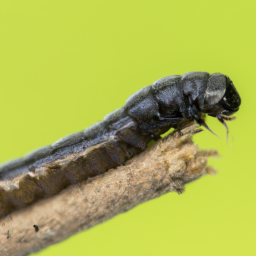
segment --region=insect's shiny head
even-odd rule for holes
[[[227,75],[226,77],[226,90],[224,96],[221,100],[220,103],[224,110],[223,109],[222,114],[229,116],[238,111],[241,104],[241,99],[233,83]]]
[[[207,83],[207,87],[204,96],[204,108],[205,108],[203,112],[211,116],[217,117],[220,113],[224,115],[229,116],[238,111],[239,107],[241,103],[241,99],[237,91],[229,77],[225,75],[218,73],[214,73],[216,74],[211,75]]]
[[[228,138],[228,127],[224,120],[230,121],[235,119],[235,117],[229,117],[233,114],[238,111],[241,104],[241,99],[233,83],[228,76],[221,74],[217,73],[210,76],[207,83],[207,87],[204,96],[205,105],[204,106],[205,108],[203,112],[213,117],[217,117],[220,122],[226,127],[227,131],[227,140]]]

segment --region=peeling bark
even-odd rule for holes
[[[199,178],[208,173],[212,174],[214,171],[211,167],[207,167],[207,161],[208,157],[217,155],[217,151],[199,151],[196,145],[194,145],[191,139],[193,135],[200,130],[195,130],[196,125],[192,125],[180,131],[176,131],[161,140],[141,154],[128,161],[125,166],[121,166],[111,170],[99,176],[69,187],[57,195],[47,199],[42,200],[23,209],[17,211],[0,220],[0,255],[10,255],[23,256],[40,250],[52,244],[57,243],[80,231],[84,230],[109,219],[116,215],[126,211],[141,203],[160,196],[168,192],[174,191],[179,193],[183,192],[185,184]]]

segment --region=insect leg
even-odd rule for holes
[[[230,121],[232,121],[236,119],[236,117],[234,116],[228,116],[221,114],[219,115],[221,116],[223,120]]]
[[[219,115],[217,115],[217,119],[225,126],[227,132],[226,137],[227,142],[228,142],[229,132],[228,126],[227,125],[224,120],[223,116]]]
[[[198,111],[196,107],[193,103],[193,101],[191,97],[189,97],[190,108],[189,109],[189,113],[196,121],[199,125],[204,127],[205,128],[213,134],[219,138],[219,136],[214,133],[205,122],[200,116],[202,116],[200,115],[202,114],[198,113]]]
[[[197,123],[201,126],[202,126],[212,133],[213,134],[219,138],[219,136],[214,133],[208,126],[203,119],[199,118],[200,119],[195,119]]]

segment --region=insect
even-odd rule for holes
[[[238,111],[241,102],[241,98],[229,77],[220,73],[210,74],[206,72],[193,72],[182,75],[169,76],[158,80],[151,85],[143,88],[131,96],[126,102],[125,106],[109,114],[100,122],[83,131],[65,137],[49,146],[41,148],[20,159],[15,160],[0,166],[0,218],[17,209],[23,207],[43,198],[56,194],[68,186],[98,175],[118,166],[145,150],[150,141],[157,140],[160,136],[171,128],[177,128],[185,120],[193,120],[213,133],[203,119],[206,114],[217,118],[228,130],[225,120],[233,120],[232,114]]]

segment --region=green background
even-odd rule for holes
[[[207,176],[186,186],[186,191],[181,196],[171,193],[141,205],[87,231],[82,232],[61,243],[52,246],[40,252],[39,256],[62,255],[106,255],[255,255],[255,212],[255,182],[256,174],[254,165],[256,84],[255,79],[256,40],[255,31],[255,1],[160,1],[64,1],[44,0],[22,1],[2,0],[0,6],[0,163],[21,156],[34,149],[51,143],[66,135],[83,129],[100,120],[108,113],[124,105],[126,99],[137,90],[167,75],[182,74],[191,71],[221,72],[231,77],[242,98],[242,106],[237,115],[237,120],[229,124],[231,135],[228,145],[225,139],[225,129],[215,118],[208,118],[208,124],[221,138],[221,140],[206,131],[195,136],[195,142],[202,148],[219,150],[222,158],[210,160],[210,164],[218,170],[217,176]]]

